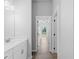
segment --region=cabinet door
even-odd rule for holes
[[[4,34],[5,38],[4,36],[5,40],[9,38],[13,38],[14,36],[14,18],[15,20],[14,13],[14,4],[13,0],[4,0],[5,4],[4,9],[4,29],[5,27],[4,32]],[[9,4],[10,4],[10,5],[9,6]]]
[[[24,42],[18,45],[14,48],[14,59],[27,59],[27,44],[28,43]]]
[[[28,1],[30,0],[14,0],[15,2],[15,37],[17,38],[21,38],[26,37],[28,30],[27,31],[28,28],[27,27],[29,22],[27,21],[29,21],[28,16],[29,18],[28,13],[28,6],[27,8],[28,4]]]
[[[13,59],[12,50],[13,49],[9,50],[8,51],[4,53],[4,59]]]

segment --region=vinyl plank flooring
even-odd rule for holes
[[[47,37],[43,37],[41,38],[40,38],[38,43],[39,45],[39,47],[37,48],[39,48],[37,53],[34,52],[32,53],[33,57],[32,59],[57,59],[57,55],[58,54],[54,53],[53,54],[48,51],[48,45],[47,41],[49,41],[45,38]]]

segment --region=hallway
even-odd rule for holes
[[[39,46],[38,44],[38,52],[37,53],[33,53],[33,58],[31,59],[57,59],[57,55],[55,53],[53,54],[48,51],[48,45],[47,38],[44,36],[40,37],[42,38],[39,37],[38,42]]]

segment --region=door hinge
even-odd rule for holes
[[[55,36],[57,34],[54,33],[53,35]]]
[[[56,49],[54,48],[53,48],[54,50]]]
[[[56,21],[54,18],[54,23]]]

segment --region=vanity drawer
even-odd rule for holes
[[[25,41],[15,47],[13,50],[14,52],[14,59],[27,59],[27,42]]]
[[[12,49],[9,50],[4,53],[4,59],[13,59]]]

